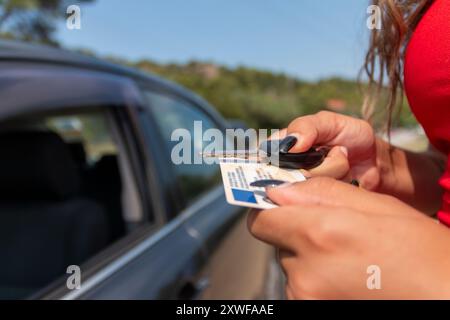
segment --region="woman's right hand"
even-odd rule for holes
[[[365,121],[336,113],[323,111],[316,114],[300,117],[292,121],[287,128],[281,131],[278,136],[280,138],[287,136],[295,136],[298,140],[288,152],[304,152],[316,145],[321,145],[333,147],[328,156],[320,166],[309,171],[312,176],[329,176],[344,180],[348,180],[357,179],[362,187],[369,190],[374,190],[378,185],[380,181],[380,173],[377,167],[376,157],[377,155],[377,142],[373,129],[369,123]]]

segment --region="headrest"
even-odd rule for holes
[[[79,167],[83,167],[86,165],[87,161],[87,157],[86,152],[84,146],[82,142],[70,142],[72,143],[68,143],[68,146],[72,156],[75,162]]]
[[[52,132],[40,131],[22,131],[18,132],[0,132],[0,199],[31,200],[61,200],[70,197],[78,192],[80,184],[80,178],[78,174],[76,165],[66,144],[58,135]]]
[[[121,184],[120,180],[121,180],[118,162],[117,155],[103,155],[98,161],[95,165],[94,169],[98,180],[110,185],[110,187],[115,186],[120,186]]]
[[[118,160],[116,155],[112,155],[108,154],[107,155],[103,155],[97,162],[95,166],[95,168],[98,174],[109,175],[113,172],[119,172]]]

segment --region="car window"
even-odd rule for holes
[[[46,113],[17,117],[0,123],[0,146],[2,153],[0,160],[0,258],[0,298],[12,299],[28,297],[66,274],[69,266],[79,267],[89,259],[132,232],[136,226],[145,223],[142,212],[141,202],[126,154],[121,147],[121,135],[110,112],[101,108],[95,109]]]
[[[92,113],[90,114],[79,114],[59,116],[50,116],[45,119],[45,126],[56,132],[70,145],[81,143],[83,146],[86,164],[92,166],[103,157],[109,155],[117,156],[117,149],[116,145],[113,141],[111,131],[106,117],[100,113]]]
[[[190,132],[191,142],[191,155],[199,154],[208,142],[203,142],[202,135],[194,134],[194,121],[201,121],[203,132],[211,128],[217,128],[217,126],[211,118],[204,112],[193,104],[185,100],[179,98],[149,91],[144,92],[150,110],[157,124],[158,129],[162,137],[168,159],[171,159],[171,155],[173,147],[178,144],[178,141],[171,141],[172,132],[177,129],[185,129]],[[178,164],[174,165],[177,182],[188,204],[213,187],[220,181],[220,172],[217,165],[196,164],[193,163],[189,164]]]

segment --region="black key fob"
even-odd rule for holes
[[[316,167],[320,165],[323,161],[327,155],[330,149],[329,147],[319,147],[315,148],[312,148],[306,152],[300,153],[279,153],[279,167],[289,169],[311,169]]]
[[[272,161],[274,165],[278,165],[280,168],[293,169],[310,169],[319,166],[323,161],[329,152],[330,148],[326,146],[314,147],[309,150],[305,152],[299,153],[287,153],[279,152],[278,148],[279,144],[279,141],[265,141],[260,145],[259,149],[265,152],[271,163]],[[276,158],[274,158],[274,154],[277,154]]]

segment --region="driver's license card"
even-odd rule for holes
[[[278,207],[266,197],[265,189],[251,186],[252,182],[269,179],[280,180],[293,183],[307,180],[299,170],[291,169],[282,169],[276,166],[263,163],[251,162],[247,160],[243,160],[231,158],[220,159],[220,165],[223,183],[227,201],[229,204],[253,208],[264,209],[268,209]]]

